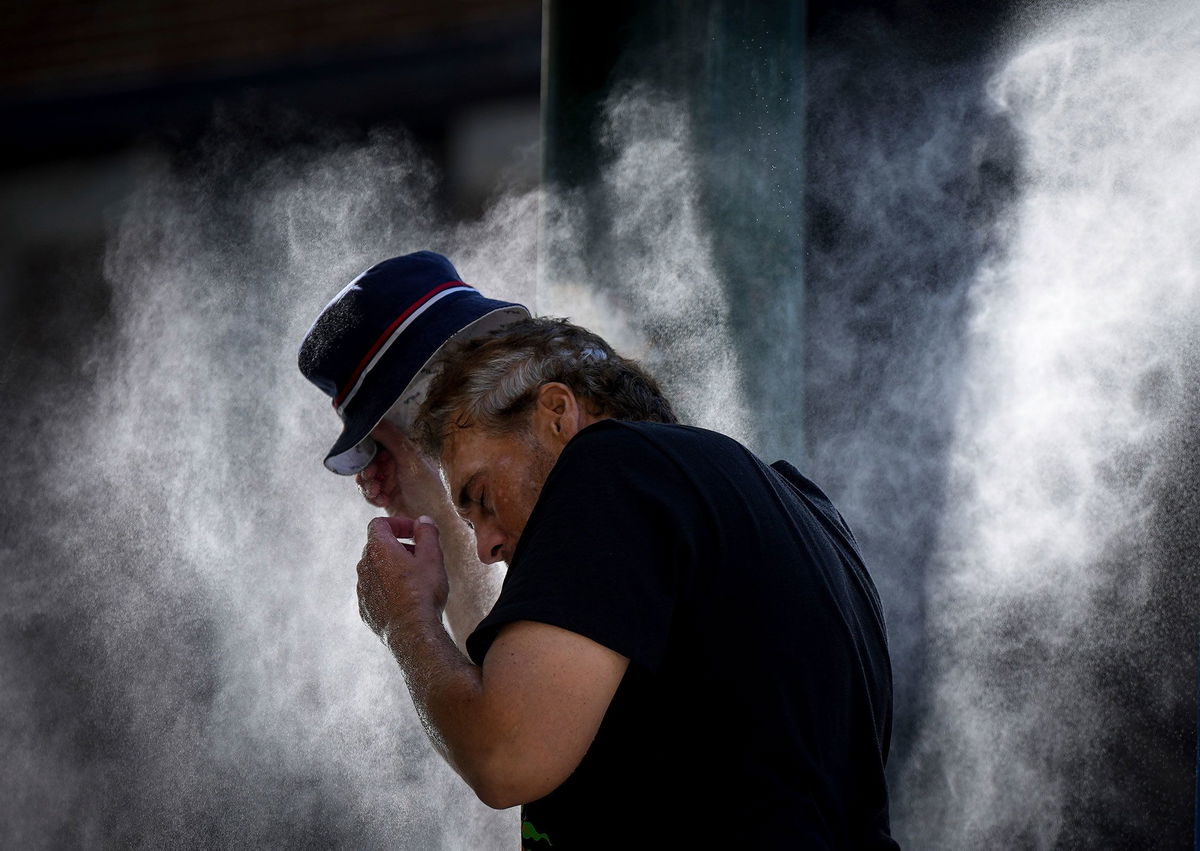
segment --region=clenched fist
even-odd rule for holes
[[[431,519],[423,516],[417,519],[398,516],[372,519],[368,527],[368,539],[357,567],[358,577],[357,591],[361,616],[365,623],[387,643],[391,632],[402,619],[433,615],[440,618],[445,607],[449,589],[437,527]],[[397,537],[411,537],[414,542],[411,546],[402,543]]]

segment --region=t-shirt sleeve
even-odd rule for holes
[[[652,670],[658,670],[665,652],[680,579],[680,565],[686,563],[687,482],[681,470],[644,434],[617,421],[601,421],[579,432],[564,449],[548,478],[523,532],[495,606],[467,639],[469,656],[480,665],[502,625],[519,620],[544,622],[581,634]]]

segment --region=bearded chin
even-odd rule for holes
[[[529,450],[529,465],[526,472],[522,477],[522,487],[525,505],[528,509],[522,523],[522,532],[529,513],[536,503],[546,480],[557,461],[561,448],[549,446],[535,435],[532,428],[527,427],[519,433],[519,439]]]

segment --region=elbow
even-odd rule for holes
[[[549,772],[539,771],[537,766],[525,765],[509,760],[506,764],[478,771],[468,782],[481,802],[493,809],[502,810],[534,801],[552,792],[566,778],[557,778]]]
[[[486,771],[476,771],[469,777],[464,777],[480,801],[489,807],[501,811],[527,802],[520,799],[519,793],[503,773]]]
[[[492,809],[503,810],[525,802],[517,799],[516,791],[510,781],[510,772],[506,770],[503,761],[494,758],[491,754],[475,753],[468,759],[460,752],[452,762],[453,767],[472,790],[480,801]]]
[[[517,806],[526,802],[522,800],[510,790],[501,785],[494,785],[477,784],[472,786],[480,801],[489,807],[496,810],[502,810]]]

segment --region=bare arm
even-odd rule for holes
[[[391,516],[416,517],[423,514],[434,518],[440,533],[450,593],[445,608],[445,618],[454,643],[466,655],[465,640],[495,603],[503,577],[503,569],[498,565],[485,565],[478,560],[474,534],[455,509],[436,464],[421,453],[396,426],[384,419],[371,434],[380,447],[374,461],[355,478],[365,499],[371,504],[383,509]]]
[[[367,546],[358,567],[360,608],[365,621],[385,640],[401,667],[419,715],[434,746],[486,804],[498,809],[538,799],[557,788],[577,766],[591,744],[628,665],[628,658],[575,633],[543,623],[522,620],[506,625],[492,644],[482,668],[474,665],[455,649],[440,620],[447,587],[435,527],[402,518],[371,521]],[[413,531],[415,551],[409,554],[395,538]]]

